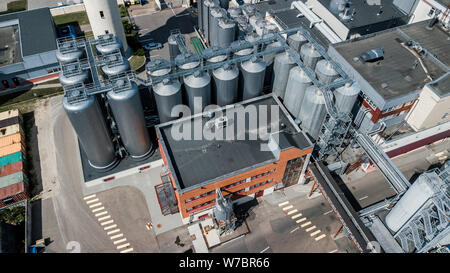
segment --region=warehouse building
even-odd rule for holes
[[[344,71],[360,85],[363,94],[359,97],[360,106],[354,108],[355,122],[365,130],[378,129],[382,121],[386,128],[402,123],[417,100],[425,85],[439,79],[447,72],[450,61],[450,48],[448,44],[450,34],[438,24],[429,27],[430,20],[411,24],[365,36],[352,40],[331,45],[328,50],[329,55],[340,64]],[[421,103],[414,111],[422,111],[420,107],[428,107]]]
[[[413,23],[417,22],[431,19],[436,17],[445,27],[449,28],[450,18],[450,1],[446,0],[394,0],[394,4],[401,10],[406,13],[410,15],[408,23]]]
[[[50,79],[57,78],[59,66],[56,57],[56,51],[57,47],[56,42],[57,37],[53,20],[48,7],[32,10],[0,15],[0,95],[9,92],[6,90],[19,86],[28,84],[41,82]]]
[[[185,223],[207,216],[214,206],[216,197],[216,189],[221,189],[224,196],[228,196],[236,202],[245,202],[285,187],[297,184],[304,176],[313,146],[307,137],[297,126],[279,100],[274,95],[271,94],[240,102],[237,106],[256,106],[258,118],[262,112],[272,108],[279,109],[278,117],[269,111],[267,119],[273,124],[279,125],[279,130],[273,130],[272,125],[263,127],[260,123],[256,129],[250,126],[240,127],[238,121],[239,117],[234,105],[224,107],[219,110],[228,120],[217,127],[217,120],[208,115],[200,114],[161,124],[157,126],[160,149],[164,164],[168,166],[169,172],[168,176],[172,185],[178,204],[178,208]],[[180,126],[192,128],[199,123],[204,128],[220,132],[227,136],[230,132],[237,139],[241,136],[247,136],[242,140],[203,140],[178,139],[175,134]],[[254,130],[266,130],[270,136],[267,141],[260,138],[253,140],[247,137]],[[263,144],[268,144],[269,149],[261,149]],[[206,126],[213,123],[212,127]]]

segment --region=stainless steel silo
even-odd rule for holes
[[[96,49],[99,54],[104,55],[110,54],[118,50],[121,50],[122,48],[122,43],[119,38],[118,38],[114,36],[110,41],[104,43],[100,43],[95,46]]]
[[[241,69],[243,77],[243,81],[242,100],[246,100],[261,95],[264,85],[264,81],[265,71],[267,66],[265,62],[264,62],[262,58],[258,58],[254,56],[249,60],[241,63]]]
[[[145,158],[152,151],[152,146],[147,128],[146,129],[144,114],[138,87],[135,83],[126,82],[122,80],[117,81],[114,89],[106,94],[110,106],[119,131],[122,142],[128,152],[132,158],[137,160]]]
[[[352,83],[346,83],[345,85],[341,87],[336,89],[333,93],[335,97],[335,105],[338,111],[346,113],[350,113],[357,100],[360,90],[359,86],[355,83],[351,84]]]
[[[115,153],[115,149],[110,132],[110,130],[104,118],[98,102],[93,95],[86,98],[78,100],[73,100],[80,95],[76,91],[73,93],[67,93],[63,98],[63,107],[76,133],[81,144],[81,146],[87,157],[90,165],[94,168],[99,169],[107,169],[113,166],[117,161]]]
[[[158,83],[153,86],[153,90],[154,94],[160,121],[162,123],[170,121],[178,118],[178,116],[174,117],[172,115],[172,111],[176,105],[182,105],[182,98],[181,85],[178,80],[172,80],[166,79]],[[179,114],[178,112],[174,115]]]
[[[338,73],[334,68],[330,61],[324,60],[320,60],[316,65],[315,72],[319,83],[324,84],[328,84],[339,78],[339,74]]]
[[[76,43],[77,42],[73,41],[71,42],[63,43],[59,49],[56,53],[57,60],[63,64],[68,63],[74,62],[78,60],[83,58],[84,54],[84,50],[80,48],[78,48]]]
[[[210,39],[209,32],[210,34],[209,25],[209,21],[210,13],[211,9],[215,7],[216,5],[213,0],[203,0],[203,7],[202,14],[203,20],[202,18],[203,26],[203,33],[206,40],[208,42]]]
[[[205,107],[211,104],[211,78],[209,74],[202,71],[198,70],[191,74],[184,77],[184,86],[185,86],[187,102],[192,114],[202,113]],[[196,105],[196,98],[201,100],[201,105]]]
[[[203,0],[197,0],[197,9],[198,25],[198,29],[202,31],[203,31]]]
[[[65,73],[61,72],[59,75],[59,79],[61,84],[64,85],[73,85],[83,83],[87,83],[90,77],[89,76],[89,71],[85,70],[81,70],[83,71],[79,71],[76,73]]]
[[[188,52],[189,53],[179,55],[175,58],[175,62],[177,65],[179,69],[186,70],[195,68],[199,66],[200,64],[200,59],[198,55]]]
[[[169,74],[171,71],[171,64],[168,60],[164,59],[154,59],[153,61],[149,62],[146,66],[146,70],[148,77],[164,76],[165,75]]]
[[[273,84],[273,76],[274,60],[277,53],[271,53],[263,56],[263,60],[266,62],[267,68],[265,72],[265,76],[264,85],[269,87],[271,91],[272,90]],[[282,44],[278,41],[276,41],[269,44],[264,48],[267,49],[271,49],[275,48],[282,47]],[[267,35],[263,36],[266,37],[266,36]]]
[[[315,49],[314,45],[310,43],[307,43],[302,46],[301,45],[300,54],[301,58],[304,64],[314,70],[317,63],[322,57],[319,52]]]
[[[209,30],[209,41],[211,46],[219,46],[219,37],[218,35],[219,31],[219,27],[218,25],[219,19],[224,17],[223,9],[219,7],[214,8],[210,9]]]
[[[168,39],[169,52],[170,60],[174,60],[180,53],[180,51],[178,45],[176,41],[176,35],[173,34],[169,36]]]
[[[308,75],[298,66],[294,66],[290,71],[287,85],[283,103],[290,112],[296,118],[298,118],[306,90],[306,89],[312,85],[312,82]]]
[[[239,71],[236,65],[230,65],[226,64],[221,67],[214,70],[213,75],[214,80],[212,98],[213,96],[213,101],[216,105],[223,106],[227,105],[232,104],[238,101],[238,87]]]
[[[130,70],[130,66],[129,62],[126,58],[122,57],[122,61],[118,60],[109,64],[102,66],[102,68],[101,68],[104,74],[109,77],[118,75],[122,73],[126,72]],[[113,56],[111,57],[115,57],[117,56]]]
[[[298,53],[300,53],[301,46],[302,46],[309,41],[302,35],[300,31],[299,31],[294,34],[289,36],[287,40],[287,42],[291,48],[292,48]]]
[[[224,48],[225,48],[229,47],[231,43],[235,40],[236,36],[236,25],[235,21],[232,20],[227,18],[220,18],[218,22],[218,45]]]
[[[307,88],[304,97],[301,108],[300,109],[300,113],[298,118],[301,122],[301,128],[307,132],[313,139],[317,139],[321,128],[327,113],[325,102],[325,99],[322,92],[314,85]]]
[[[288,79],[289,75],[289,71],[293,68],[296,63],[286,51],[276,56],[274,62],[273,85],[272,92],[276,94],[279,97],[283,99],[285,94]]]
[[[221,62],[227,59],[227,55],[218,53],[224,49],[218,46],[212,46],[208,48],[206,48],[203,52],[203,56],[206,58],[207,64],[216,63]]]

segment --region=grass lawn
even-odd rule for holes
[[[1,14],[11,13],[14,12],[22,11],[27,9],[27,0],[16,0],[18,1],[14,1],[7,4],[7,11],[1,12],[0,13]],[[4,1],[2,0],[0,0],[0,1]]]
[[[56,95],[63,94],[62,87],[57,87],[55,88],[33,89],[31,90],[0,96],[2,102],[0,104],[0,112],[5,111],[11,109],[19,108],[20,109],[24,107],[26,108],[29,104],[37,99],[43,98]],[[27,111],[25,108],[24,110],[26,113]]]
[[[79,12],[61,15],[55,16],[53,18],[56,26],[57,25],[58,26],[67,24],[77,22],[79,26],[89,24],[89,20],[87,16],[87,13],[83,11],[84,12]]]
[[[130,67],[132,71],[135,71],[141,67],[145,64],[146,58],[145,56],[139,56],[136,55],[132,56],[129,62],[130,62]]]

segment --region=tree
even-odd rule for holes
[[[18,225],[25,221],[25,207],[23,206],[17,206],[19,207],[15,207],[7,209],[0,210],[0,221],[13,225]]]

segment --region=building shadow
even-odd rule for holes
[[[332,176],[335,180],[337,184],[340,188],[349,202],[352,206],[355,211],[360,211],[362,208],[358,201],[356,199],[353,194],[348,187],[346,183],[337,175],[333,173],[331,173]]]
[[[39,149],[38,136],[37,138],[39,132],[35,122],[35,114],[34,112],[35,111],[23,114],[24,130],[25,137],[26,141],[26,155],[27,161],[26,168],[28,173],[29,183],[29,191],[31,196],[32,196],[43,191],[42,179],[41,170]]]

